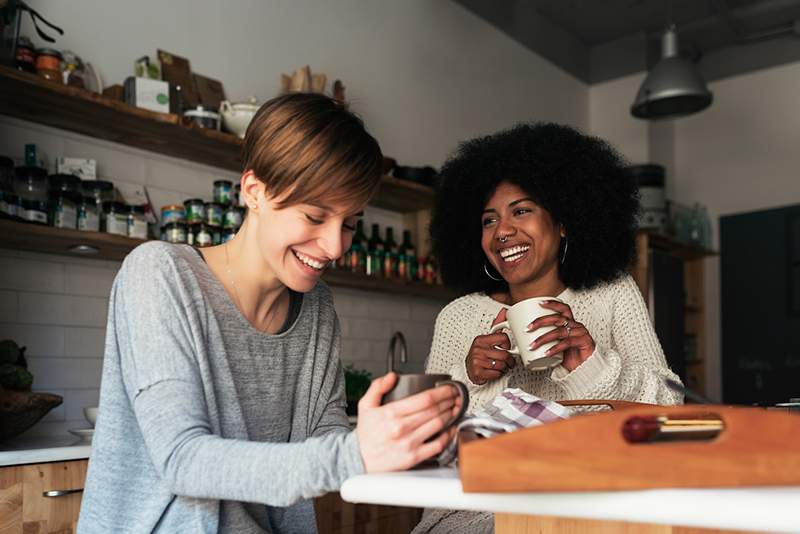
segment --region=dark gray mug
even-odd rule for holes
[[[467,388],[464,384],[458,381],[452,380],[450,375],[444,374],[398,374],[397,382],[392,390],[384,395],[381,401],[382,405],[393,401],[400,400],[413,395],[441,385],[450,385],[456,388],[462,401],[459,411],[451,420],[447,422],[443,430],[448,429],[462,418],[468,407],[469,400],[469,396]]]

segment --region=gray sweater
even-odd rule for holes
[[[205,533],[316,532],[312,497],[337,490],[346,478],[364,472],[355,433],[350,431],[345,413],[344,380],[339,358],[340,334],[330,291],[321,283],[304,296],[298,318],[282,333],[270,336],[256,330],[247,322],[200,257],[191,247],[154,242],[137,247],[125,260],[112,288],[98,418],[78,528],[78,533]]]

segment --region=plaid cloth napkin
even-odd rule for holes
[[[542,399],[516,388],[507,388],[500,394],[496,396],[488,406],[463,419],[457,426],[458,430],[468,429],[483,437],[491,437],[504,433],[511,432],[524,428],[536,426],[550,422],[569,418],[573,413],[571,409],[555,402]],[[443,466],[449,465],[457,460],[457,441],[458,433],[437,458],[437,462]]]

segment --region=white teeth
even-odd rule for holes
[[[514,261],[520,257],[531,248],[529,245],[520,245],[504,249],[499,252],[502,258],[507,262]]]
[[[297,251],[293,251],[296,257],[305,264],[317,270],[322,270],[326,265],[326,263],[320,262],[313,259]]]

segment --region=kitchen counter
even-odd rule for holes
[[[0,444],[0,466],[6,466],[39,463],[85,459],[89,458],[91,450],[91,442],[82,440],[71,436],[50,437],[13,438]]]
[[[524,493],[463,493],[456,468],[433,468],[394,473],[360,475],[346,480],[340,491],[342,498],[347,502],[494,512],[505,514],[558,517],[738,530],[756,530],[766,532],[800,533],[800,487],[700,489],[670,489],[604,492]]]

